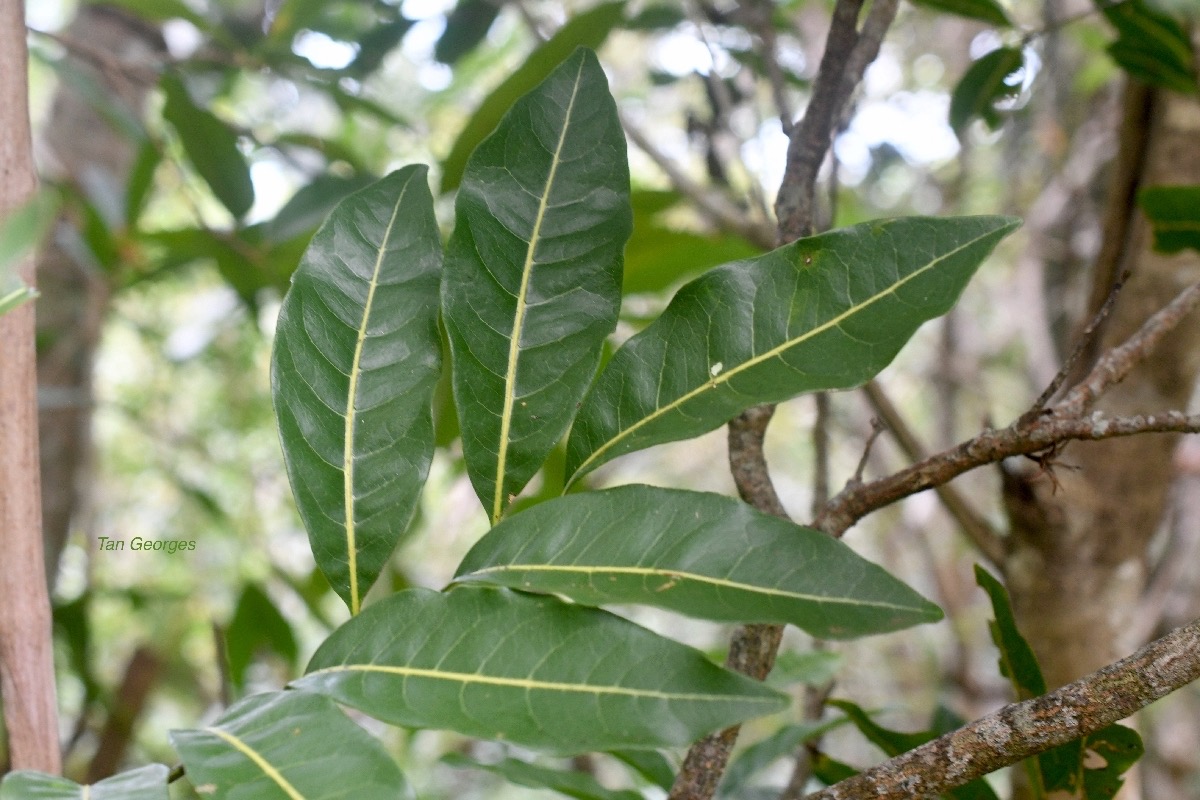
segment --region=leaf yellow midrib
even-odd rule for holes
[[[359,326],[350,370],[345,421],[343,462],[345,521],[349,577],[350,610],[352,615],[356,615],[362,607],[357,573],[357,550],[355,520],[354,481],[354,460],[356,405],[361,359],[374,298],[388,243],[411,178],[401,188],[377,253]]]
[[[302,794],[272,765],[256,751],[240,739],[218,728],[205,728],[206,732],[210,733],[224,740],[235,749],[244,755],[261,770],[283,790],[291,800],[306,800]]]
[[[308,676],[349,672],[374,672],[409,677],[436,679],[469,684],[480,684],[529,690],[550,691],[577,694],[611,695],[682,701],[703,701],[707,702],[730,701],[777,702],[774,697],[693,693],[673,693],[648,689],[636,689],[627,687],[535,680],[527,678],[517,678],[402,666],[367,664],[348,664],[314,670]]]
[[[911,606],[882,602],[871,602],[854,599],[807,594],[734,581],[682,570],[644,567],[560,565],[542,564],[507,564],[476,570],[467,576],[523,571],[528,572],[560,572],[580,574],[615,574],[687,580],[754,593],[815,602],[907,611],[916,610]]]
[[[499,521],[504,507],[504,479],[514,403],[517,366],[520,354],[520,345],[527,308],[528,290],[537,246],[542,225],[568,130],[583,70],[581,61],[575,80],[559,137],[541,197],[528,244],[519,288],[507,362],[501,423],[497,455],[497,465],[491,519],[493,524]]]
[[[579,477],[585,473],[589,465],[618,443],[646,425],[667,413],[682,406],[692,399],[727,382],[740,373],[772,358],[838,325],[846,319],[891,294],[902,286],[933,268],[938,264],[995,232],[994,230],[975,238],[944,254],[892,284],[885,290],[851,307],[839,315],[793,339],[789,340],[720,373],[673,401],[657,408],[628,427],[620,431],[591,453],[576,469],[567,483],[568,488]]]

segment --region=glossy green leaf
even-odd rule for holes
[[[279,656],[290,666],[296,661],[298,654],[295,636],[289,623],[265,592],[254,583],[246,583],[236,605],[233,617],[225,633],[226,649],[230,680],[239,691],[245,684],[245,673],[257,653],[264,649]]]
[[[1018,219],[999,217],[926,218],[913,217],[862,224],[800,240],[759,257],[718,267],[681,288],[661,317],[618,350],[586,397],[567,442],[569,481],[620,455],[655,444],[694,437],[715,428],[753,405],[787,399],[803,392],[857,387],[883,369],[922,323],[949,310],[976,269],[1000,239],[1017,227]]]
[[[753,509],[741,501],[715,494],[634,485],[564,496],[538,505],[506,519],[484,536],[464,558],[455,580],[557,594],[586,605],[629,603],[650,605],[717,621],[791,623],[821,638],[845,638],[894,630],[942,618],[941,610],[836,539]]]
[[[434,451],[431,397],[440,372],[441,346],[436,323],[441,259],[440,240],[424,166],[409,166],[344,199],[313,238],[280,311],[273,357],[272,388],[289,478],[319,566],[354,614],[412,518]]]
[[[492,521],[499,519],[510,496],[520,491],[564,434],[596,370],[605,337],[615,328],[620,301],[621,253],[631,227],[626,144],[604,73],[594,54],[580,48],[533,91],[516,103],[497,129],[472,155],[457,198],[455,231],[448,245],[442,296],[443,317],[453,356],[453,382],[468,473]]]
[[[967,18],[979,20],[1001,27],[1011,27],[1011,22],[1001,5],[995,0],[909,0],[915,5],[937,11],[944,12]]]
[[[1138,201],[1149,220],[1154,234],[1154,248],[1171,254],[1188,248],[1200,251],[1200,186],[1192,185],[1154,186],[1139,192]]]
[[[255,195],[248,164],[238,147],[237,135],[229,126],[210,111],[195,104],[183,83],[177,76],[169,73],[162,77],[161,85],[166,98],[162,116],[171,124],[179,138],[190,162],[218,199],[236,219],[240,219],[249,211],[254,202]]]
[[[410,796],[404,776],[378,741],[347,717],[329,698],[318,694],[287,691],[254,695],[233,705],[211,725],[202,729],[171,731],[170,739],[184,762],[188,778],[200,796],[234,800],[395,800]]]
[[[750,788],[752,777],[781,758],[793,757],[801,745],[816,739],[828,731],[846,723],[845,716],[829,720],[788,725],[781,728],[771,735],[745,748],[732,760],[720,785],[720,796],[728,798],[740,798]]]
[[[1117,30],[1118,38],[1109,48],[1109,52],[1115,61],[1132,76],[1146,82],[1186,94],[1196,94],[1200,89],[1197,82],[1195,59],[1189,36],[1181,24],[1171,17],[1154,9],[1141,0],[1128,0],[1118,3],[1094,0],[1104,15]]]
[[[624,2],[606,2],[573,17],[548,40],[531,53],[524,63],[491,93],[480,105],[465,125],[442,164],[441,192],[445,193],[458,188],[470,157],[477,147],[497,126],[512,106],[523,96],[544,80],[579,47],[598,48],[621,19]]]
[[[468,758],[460,754],[451,753],[441,760],[450,766],[488,771],[501,776],[511,783],[529,788],[549,790],[579,800],[643,800],[641,793],[631,790],[609,790],[589,774],[568,768],[557,769],[512,758],[508,758],[494,763],[487,763]]]
[[[125,772],[90,785],[81,785],[62,777],[26,770],[8,773],[0,784],[0,800],[168,800],[168,767],[156,764]]]
[[[333,633],[317,651],[297,686],[330,694],[334,699],[392,724],[421,728],[447,728],[470,736],[497,739],[559,753],[683,745],[710,731],[785,708],[787,698],[759,683],[716,666],[697,651],[603,611],[502,589],[464,587],[445,593],[409,589],[373,604]]]
[[[996,103],[1015,96],[1020,92],[1021,83],[1018,77],[1025,64],[1021,49],[1013,47],[1001,47],[986,54],[974,62],[954,89],[949,108],[949,121],[953,129],[960,133],[976,117],[982,118],[991,129],[999,128],[1002,119],[995,107]]]

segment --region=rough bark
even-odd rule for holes
[[[35,769],[56,774],[60,769],[49,600],[44,577],[39,496],[34,340],[35,322],[34,304],[30,303],[0,317],[0,599],[0,685],[11,765],[17,769]],[[0,0],[0,217],[4,217],[31,197],[36,189],[28,109],[24,8],[22,0]],[[32,260],[27,258],[17,269],[28,284],[33,282]]]
[[[74,520],[85,505],[93,402],[91,380],[93,363],[110,297],[113,275],[84,253],[72,219],[64,218],[37,258],[37,277],[43,293],[38,315],[39,416],[46,575],[53,587],[59,557]],[[122,198],[141,142],[115,129],[100,112],[100,105],[78,84],[66,79],[59,86],[40,137],[44,176],[91,197]],[[60,38],[73,65],[105,93],[108,102],[122,106],[132,118],[139,118],[156,73],[149,67],[165,53],[158,29],[114,7],[85,4]]]
[[[1057,458],[1058,466],[1015,468],[1005,470],[1005,503],[1011,524],[1004,569],[1018,621],[1038,656],[1050,686],[1060,686],[1107,663],[1141,643],[1130,639],[1130,632],[1146,629],[1136,619],[1151,569],[1148,546],[1162,523],[1173,473],[1172,456],[1178,442],[1178,434],[1156,434],[1073,447]],[[1092,297],[1103,297],[1114,276],[1128,269],[1131,273],[1099,340],[1099,350],[1119,342],[1185,285],[1200,279],[1200,258],[1193,253],[1168,256],[1154,252],[1147,224],[1132,206],[1131,188],[1125,184],[1113,195],[1106,219],[1106,259],[1096,279],[1101,286]],[[1110,389],[1095,407],[1106,414],[1125,415],[1187,407],[1200,367],[1200,315],[1192,315],[1122,382]],[[1138,185],[1200,183],[1200,102],[1179,95],[1158,93],[1146,133],[1144,155],[1124,151],[1121,162],[1141,165]],[[1129,92],[1127,103],[1145,102],[1140,92]],[[1138,121],[1137,113],[1126,113],[1126,125]],[[1128,176],[1119,169],[1117,178],[1128,184]],[[1124,136],[1123,148],[1137,137]]]

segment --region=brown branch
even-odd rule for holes
[[[1150,353],[1200,302],[1200,282],[1187,287],[1165,307],[1149,318],[1134,335],[1121,344],[1108,351],[1096,364],[1088,375],[1067,394],[1060,406],[1066,412],[1083,413],[1111,386],[1122,381],[1137,364],[1144,360]]]
[[[878,800],[907,800],[935,796],[1003,767],[1101,729],[1200,678],[1200,618],[1147,645],[1130,656],[1052,692],[1030,700],[1006,706],[959,729],[824,790],[809,795],[807,800],[848,800],[868,797]]]
[[[0,317],[0,689],[12,768],[58,773],[61,769],[51,638],[51,615],[45,574],[42,538],[37,421],[34,304],[27,304]],[[26,32],[23,0],[0,0],[0,159],[0,218],[5,217],[32,197],[36,187],[28,112]],[[18,274],[29,286],[34,284],[32,256],[18,262]]]
[[[1073,439],[1102,439],[1148,432],[1200,432],[1196,425],[1200,418],[1177,412],[1109,418],[1098,412],[1083,416],[1105,389],[1124,378],[1200,301],[1200,284],[1191,285],[1147,321],[1122,344],[1104,353],[1088,376],[1059,402],[1031,420],[1024,415],[1005,429],[985,431],[974,438],[924,460],[890,476],[864,485],[848,486],[825,506],[814,526],[838,537],[864,516],[909,495],[945,484],[967,471],[1017,455],[1034,454]]]
[[[764,405],[747,410],[730,422],[728,435],[730,468],[740,496],[758,510],[786,519],[788,516],[771,481],[763,451],[766,430],[774,412],[774,406]],[[714,796],[739,733],[738,725],[703,738],[690,748],[669,796],[669,800],[708,800]],[[727,667],[760,680],[765,679],[774,665],[784,626],[759,624],[741,626],[734,632],[726,662]]]
[[[1070,440],[1099,440],[1148,433],[1200,433],[1200,414],[1188,415],[1178,411],[1167,411],[1157,414],[1108,417],[1099,412],[1083,417],[1066,418],[1048,415],[1032,423],[1016,424],[1000,430],[989,430],[959,445],[885,478],[866,484],[848,487],[828,504],[813,526],[838,537],[864,516],[905,497],[940,485],[970,470],[1014,456],[1036,454]]]
[[[875,0],[860,32],[855,28],[864,0],[840,0],[836,4],[812,96],[802,121],[791,133],[784,176],[776,204],[776,215],[779,221],[779,242],[784,243],[812,234],[815,214],[815,188],[817,175],[832,142],[833,130],[851,94],[861,81],[865,69],[877,55],[883,37],[897,10],[899,0]]]
[[[942,484],[933,488],[947,511],[958,524],[967,538],[992,565],[1001,564],[1005,554],[1004,545],[998,532],[970,504],[962,494],[949,484]],[[888,427],[903,452],[912,462],[919,462],[928,458],[928,454],[908,425],[877,382],[871,380],[864,388],[864,393],[872,407]]]
[[[100,734],[98,747],[87,768],[86,782],[90,784],[115,774],[120,767],[138,721],[141,716],[148,698],[160,675],[163,665],[159,657],[149,646],[142,645],[135,650],[127,666],[105,724]]]

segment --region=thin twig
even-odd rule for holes
[[[852,477],[846,485],[853,486],[862,485],[863,481],[863,477],[873,446],[876,441],[886,428],[885,424],[879,418],[871,418],[871,432],[866,441],[859,461]]]
[[[1001,564],[1005,554],[1003,541],[998,533],[951,484],[942,484],[934,488],[938,498],[969,540],[992,565]],[[864,393],[875,412],[883,419],[903,452],[912,462],[921,462],[929,455],[877,381],[870,381],[864,388]]]
[[[763,452],[766,430],[774,412],[774,406],[764,405],[747,410],[729,423],[728,432],[730,469],[740,496],[758,510],[786,519],[787,514],[772,483]],[[670,793],[669,800],[708,800],[714,796],[739,733],[739,726],[734,726],[703,738],[690,748]],[[725,666],[763,681],[773,667],[783,632],[783,625],[740,625],[732,637]]]
[[[650,158],[667,176],[676,190],[688,197],[705,215],[721,229],[735,233],[765,250],[773,249],[775,245],[775,236],[768,225],[748,218],[747,214],[722,195],[703,186],[686,174],[675,161],[662,152],[627,114],[622,113],[621,118],[624,129],[630,140]]]
[[[1157,346],[1200,301],[1200,283],[1189,286],[1120,345],[1103,354],[1085,380],[1069,392],[1064,399],[1032,420],[1020,419],[1002,430],[986,430],[977,436],[885,478],[856,487],[848,487],[831,500],[816,518],[814,526],[838,537],[862,517],[907,496],[948,483],[953,478],[975,468],[1012,456],[1038,453],[1074,439],[1096,440],[1147,432],[1200,432],[1200,415],[1190,416],[1177,411],[1148,415],[1108,417],[1098,412],[1083,416],[1106,389],[1123,378]]]
[[[1166,306],[1148,319],[1135,334],[1120,345],[1110,350],[1096,364],[1088,375],[1068,393],[1058,408],[1061,413],[1084,413],[1111,386],[1123,380],[1135,366],[1146,358],[1149,354],[1200,302],[1200,282],[1185,289]]]
[[[811,515],[815,517],[830,497],[830,460],[829,427],[831,415],[829,392],[819,392],[814,395],[815,413],[812,434],[814,464],[813,469],[813,494]]]
[[[1046,406],[1060,390],[1069,375],[1073,373],[1085,353],[1094,351],[1095,344],[1094,339],[1099,335],[1104,321],[1109,315],[1130,274],[1127,270],[1113,285],[1101,308],[1093,317],[1080,336],[1072,352],[1054,378],[1030,408],[1019,420],[1027,422],[1042,413]]]
[[[999,709],[959,729],[828,788],[808,796],[807,800],[847,800],[870,797],[876,800],[903,800],[937,796],[1000,768],[1107,727],[1200,677],[1200,618],[1164,636],[1127,657],[1048,694]]]

